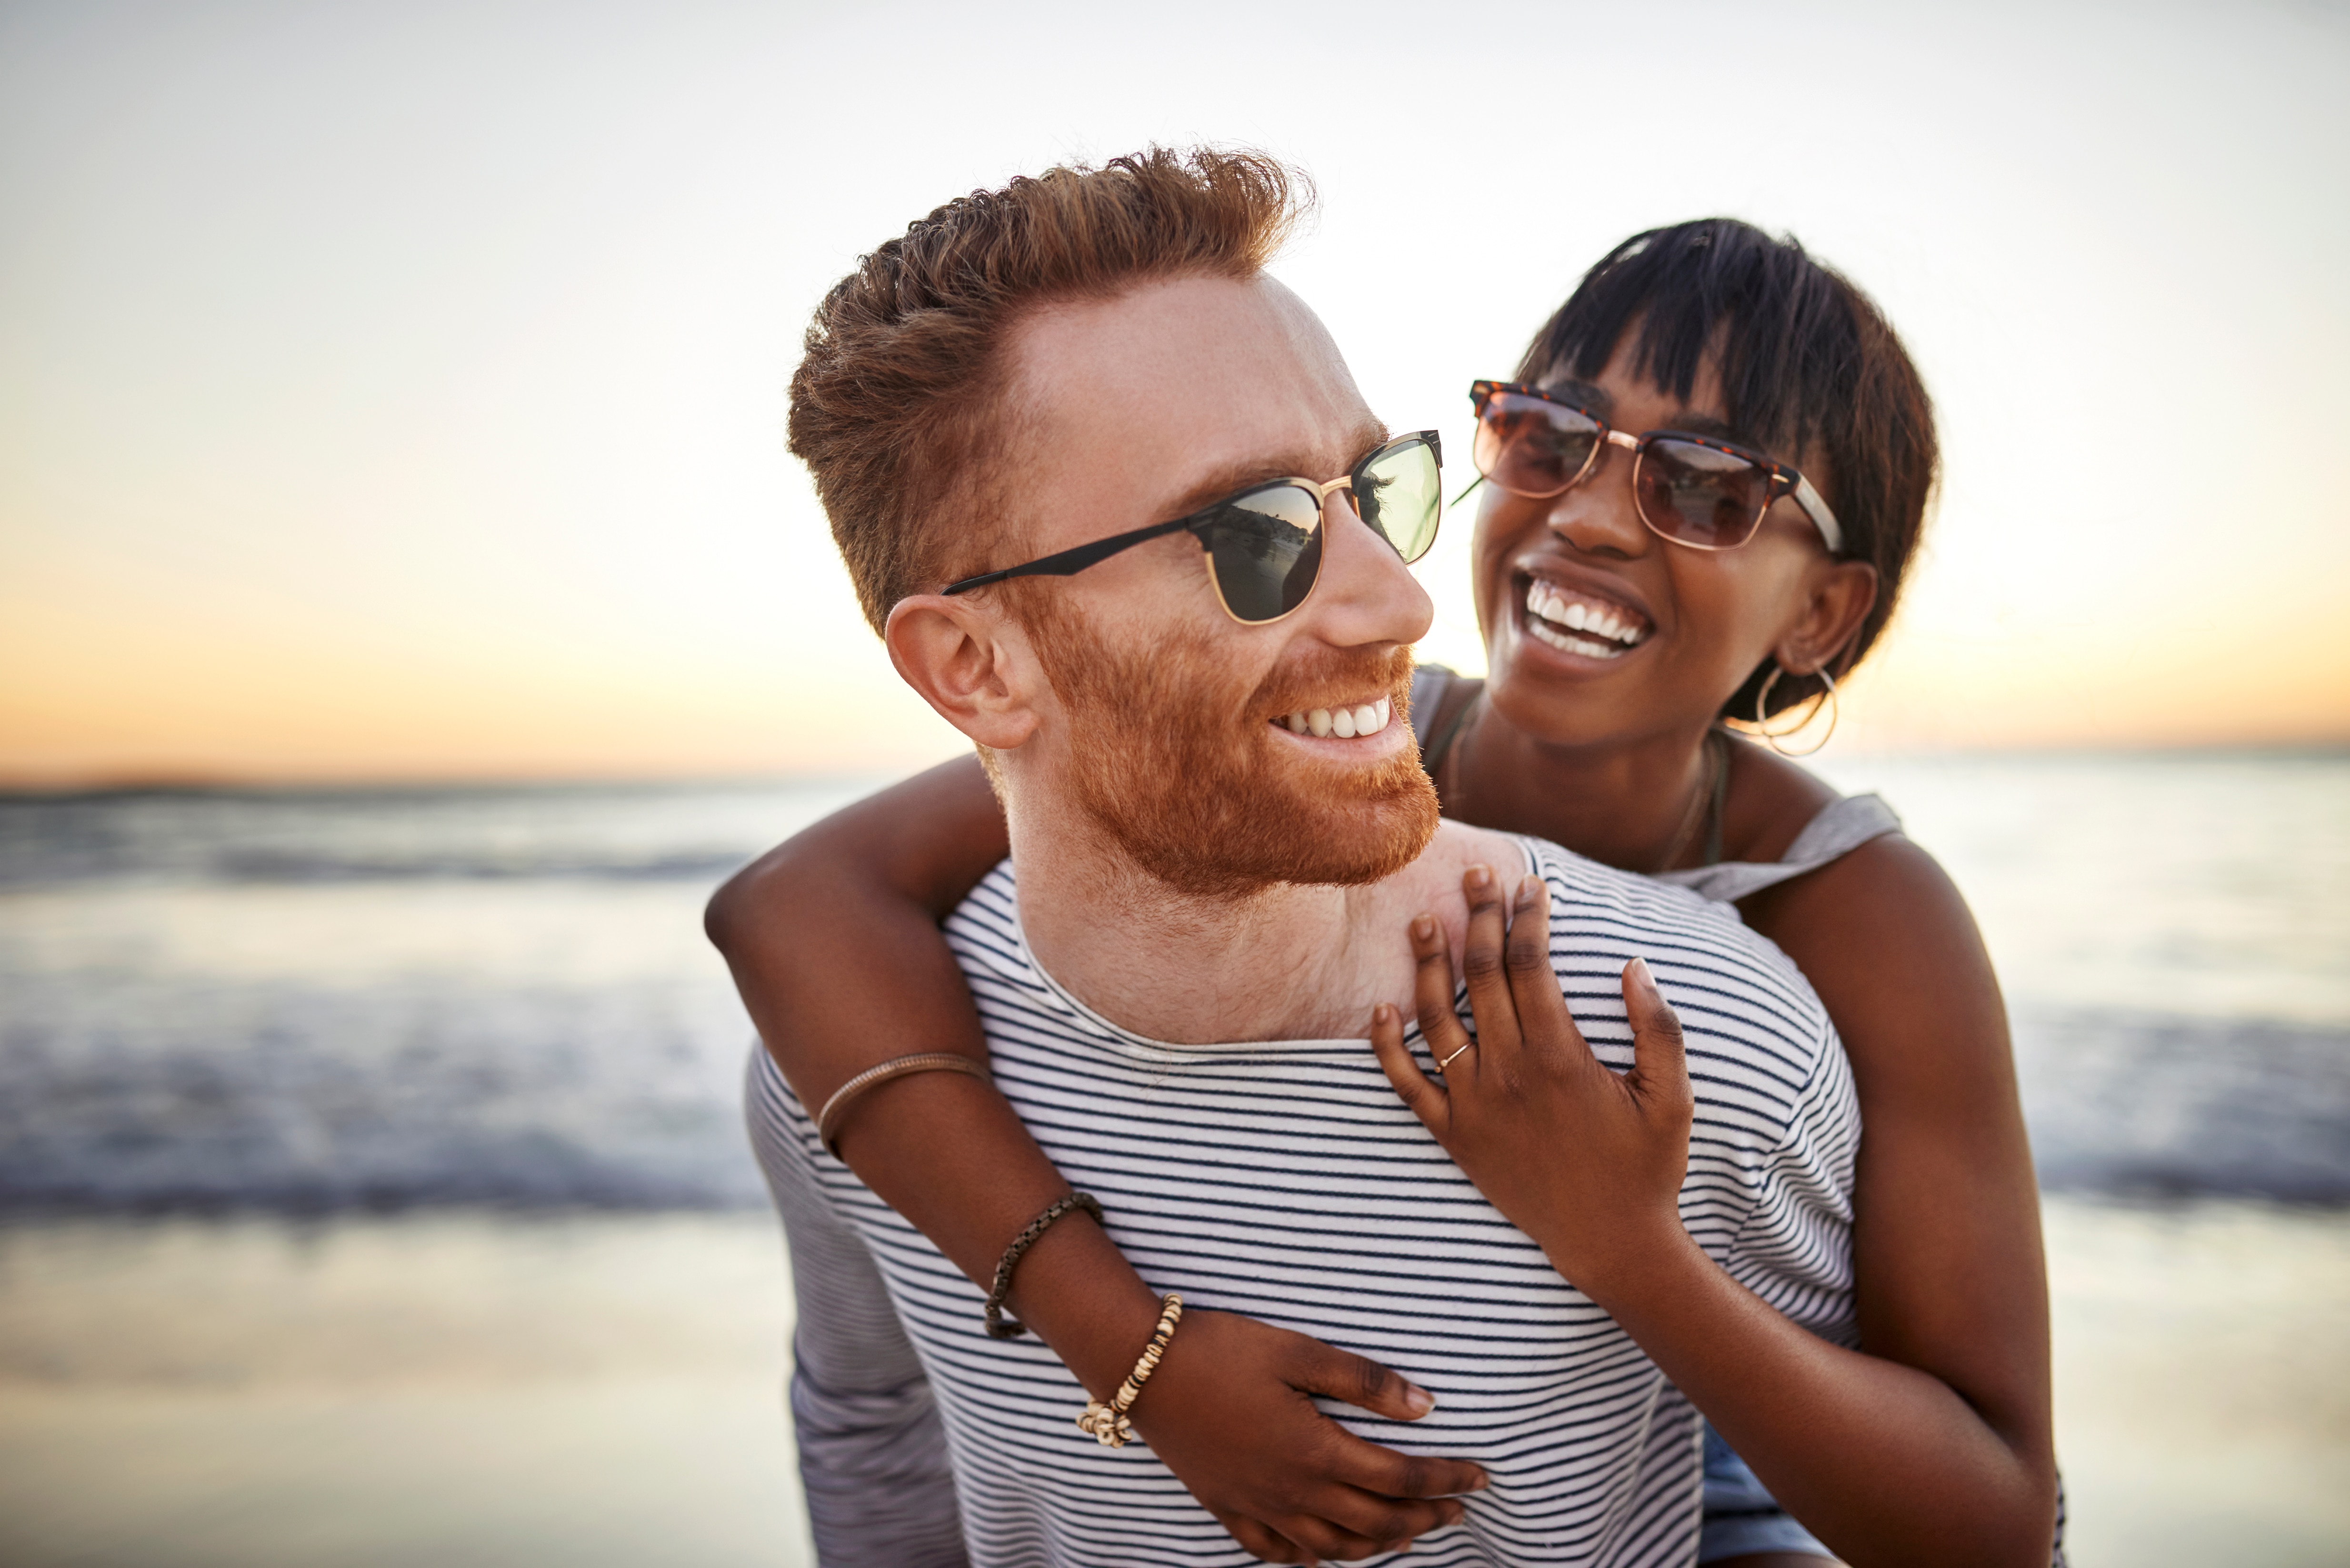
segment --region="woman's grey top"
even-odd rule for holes
[[[1654,879],[1691,889],[1710,900],[1732,903],[1760,890],[1820,868],[1873,839],[1901,829],[1898,815],[1878,796],[1872,794],[1837,798],[1820,810],[1797,836],[1780,860],[1768,863],[1725,861],[1654,875]],[[1432,778],[1474,703],[1461,705],[1431,741],[1430,731],[1447,689],[1461,677],[1446,667],[1430,665],[1415,670],[1411,695],[1411,722],[1422,746],[1423,763]],[[1719,843],[1719,832],[1708,835],[1709,846]]]

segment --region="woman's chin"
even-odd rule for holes
[[[1570,747],[1599,746],[1652,737],[1661,729],[1685,727],[1663,716],[1674,707],[1646,676],[1653,667],[1634,650],[1621,658],[1629,668],[1613,669],[1591,659],[1565,655],[1575,662],[1566,666],[1530,638],[1508,639],[1515,647],[1489,647],[1489,672],[1485,691],[1489,703],[1514,729],[1541,743]],[[1711,721],[1711,708],[1688,721],[1700,730]]]

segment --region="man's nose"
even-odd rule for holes
[[[1580,553],[1618,559],[1634,558],[1647,553],[1652,538],[1638,516],[1634,483],[1635,454],[1605,448],[1594,471],[1550,502],[1544,525]]]
[[[1314,599],[1321,602],[1320,633],[1339,647],[1375,643],[1415,643],[1425,636],[1433,620],[1432,600],[1388,539],[1361,518],[1348,492],[1341,489],[1324,498],[1324,568]]]

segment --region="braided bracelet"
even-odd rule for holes
[[[1134,1436],[1128,1413],[1142,1387],[1159,1364],[1183,1312],[1180,1294],[1170,1293],[1161,1299],[1162,1311],[1152,1339],[1109,1404],[1089,1398],[1085,1411],[1076,1418],[1076,1425],[1105,1446],[1122,1449]]]
[[[985,1332],[994,1339],[1011,1339],[1027,1333],[1024,1324],[1003,1317],[1003,1307],[1014,1270],[1022,1256],[1054,1222],[1075,1210],[1083,1209],[1099,1223],[1104,1220],[1102,1206],[1091,1194],[1074,1190],[1050,1205],[1013,1239],[1000,1259],[984,1308]]]
[[[816,1133],[825,1149],[838,1158],[834,1143],[841,1116],[853,1101],[879,1084],[899,1076],[931,1071],[961,1072],[991,1082],[993,1077],[986,1065],[973,1058],[953,1053],[922,1053],[898,1056],[856,1075],[827,1097],[816,1119]]]

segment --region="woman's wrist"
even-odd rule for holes
[[[1055,1352],[1096,1399],[1109,1399],[1132,1368],[1160,1313],[1160,1299],[1088,1214],[1069,1213],[1039,1238],[1021,1259],[1006,1302],[1015,1315]]]
[[[1619,1319],[1647,1302],[1673,1299],[1686,1289],[1693,1271],[1713,1269],[1712,1262],[1681,1224],[1677,1210],[1669,1217],[1653,1218],[1643,1223],[1620,1222],[1596,1235],[1586,1222],[1570,1240],[1538,1239],[1555,1268],[1585,1295]]]

